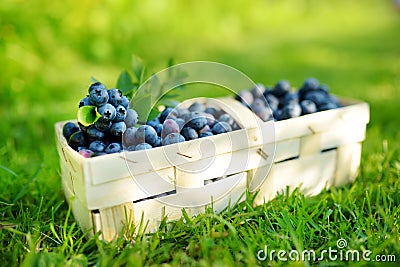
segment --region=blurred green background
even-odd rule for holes
[[[400,98],[400,11],[391,0],[371,0],[359,2],[341,0],[333,1],[299,0],[288,1],[258,0],[249,2],[237,1],[187,1],[181,0],[163,1],[159,0],[141,1],[95,1],[91,0],[73,1],[17,1],[3,0],[0,4],[0,110],[3,115],[0,139],[2,160],[15,153],[29,161],[38,156],[43,159],[43,153],[54,153],[53,133],[52,126],[56,121],[74,118],[76,114],[76,104],[85,93],[92,75],[109,86],[115,86],[118,75],[122,70],[130,68],[132,54],[140,55],[153,72],[161,71],[171,58],[176,63],[198,60],[216,61],[233,66],[246,74],[255,81],[270,85],[283,78],[290,80],[297,88],[306,77],[313,76],[330,86],[333,93],[370,102],[372,109],[372,125],[379,124],[382,136],[396,134],[399,123],[397,111]]]
[[[132,53],[140,56],[153,72],[162,70],[170,59],[177,63],[199,60],[215,61],[235,67],[246,74],[256,82],[272,85],[279,79],[288,79],[294,87],[299,87],[305,78],[312,76],[329,85],[333,93],[366,101],[371,105],[371,119],[363,149],[363,162],[372,163],[382,150],[389,151],[395,159],[399,157],[400,58],[400,9],[390,0],[345,1],[287,0],[222,1],[210,0],[195,1],[191,0],[107,1],[83,0],[79,1],[13,0],[1,0],[0,5],[0,109],[1,118],[0,137],[0,169],[1,185],[0,203],[22,203],[20,209],[27,210],[36,206],[44,198],[44,210],[63,198],[59,173],[59,159],[55,148],[54,124],[58,121],[76,118],[78,100],[85,96],[92,75],[110,87],[115,86],[119,73],[125,69],[130,69]],[[5,220],[22,220],[16,206],[3,213]],[[362,175],[375,182],[376,168],[366,166]],[[42,213],[35,221],[45,221],[49,219],[49,213]],[[400,164],[398,160],[392,164]]]

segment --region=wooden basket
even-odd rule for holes
[[[145,231],[155,231],[164,216],[171,220],[181,218],[183,207],[191,216],[203,211],[212,200],[214,210],[218,212],[231,205],[244,200],[247,187],[252,192],[259,191],[254,204],[259,205],[273,198],[288,187],[291,191],[298,187],[305,195],[315,195],[325,188],[341,185],[354,180],[360,163],[361,143],[365,138],[366,126],[369,120],[369,107],[367,103],[352,100],[340,99],[343,107],[276,122],[262,122],[248,109],[232,98],[196,99],[220,108],[234,117],[241,129],[232,132],[143,151],[124,152],[86,159],[69,147],[61,132],[65,122],[60,122],[55,125],[58,152],[60,156],[62,183],[66,198],[71,206],[74,216],[83,230],[94,234],[100,230],[103,240],[112,240],[126,224],[140,225],[141,220],[148,223]]]

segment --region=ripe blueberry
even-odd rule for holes
[[[183,142],[185,141],[185,139],[181,134],[177,133],[169,133],[162,141],[162,145],[168,145],[176,143]]]
[[[150,149],[153,147],[149,144],[147,143],[141,143],[135,146],[135,151]]]
[[[122,104],[123,99],[122,96],[122,92],[118,89],[111,89],[107,91],[108,93],[109,98],[108,102],[114,106],[115,107],[116,107]]]
[[[116,122],[121,122],[125,120],[126,116],[126,110],[124,106],[120,105],[115,108],[116,112],[115,118],[113,120]]]
[[[104,86],[105,85],[99,82],[94,82],[96,83],[91,84],[88,91],[90,95],[90,93],[91,91],[97,89],[106,90],[106,87]]]
[[[198,139],[198,136],[197,131],[192,128],[188,127],[186,127],[182,129],[181,134],[185,139],[186,141],[191,140]]]
[[[109,154],[113,153],[117,153],[121,151],[122,149],[121,144],[119,143],[113,142],[115,143],[111,143],[104,149],[105,153]]]
[[[71,122],[67,122],[63,127],[63,136],[67,139],[65,140],[69,140],[70,136],[74,133],[80,130],[78,126],[75,124]]]
[[[124,122],[114,122],[111,127],[110,129],[110,133],[114,136],[120,137],[125,132],[126,128],[126,126]]]
[[[212,129],[212,133],[216,135],[216,134],[220,134],[232,131],[232,129],[230,125],[226,122],[218,122],[216,123],[215,123]]]
[[[101,115],[101,119],[104,121],[108,121],[113,120],[116,116],[116,110],[114,106],[108,103],[104,105],[99,107],[98,110],[99,114]]]
[[[89,150],[93,151],[94,152],[104,152],[104,151],[106,147],[105,143],[101,141],[100,141],[96,140],[98,141],[93,141],[89,146]]]
[[[126,116],[124,122],[125,120],[126,125],[128,128],[133,127],[138,123],[138,114],[135,110],[131,109],[128,109],[126,112]]]
[[[108,102],[109,98],[108,94],[106,89],[97,88],[90,91],[89,96],[90,102],[94,104],[95,106],[99,107],[106,104]]]

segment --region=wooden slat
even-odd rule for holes
[[[174,190],[175,186],[173,181],[174,173],[173,168],[163,169],[156,172],[151,172],[141,175],[135,176],[134,178],[130,177],[125,177],[113,182],[100,184],[101,185],[93,185],[88,183],[85,188],[87,194],[86,198],[88,209],[96,209],[119,205],[128,202],[134,201]]]
[[[353,182],[357,175],[360,164],[361,156],[361,143],[353,143],[349,144],[338,146],[337,153],[337,161],[335,173],[334,186],[339,186],[348,183]]]
[[[270,200],[276,196],[278,192],[285,192],[288,185],[291,191],[298,187],[301,187],[301,192],[307,195],[315,195],[325,188],[332,186],[336,162],[336,150],[327,152],[303,157],[279,163],[273,165],[269,174],[263,185],[260,187],[259,192],[255,200],[255,205],[260,205]]]
[[[204,180],[221,177],[237,173],[267,165],[268,164],[272,164],[272,158],[264,158],[259,152],[260,148],[252,148],[214,156],[216,157],[200,160],[193,163],[182,164],[176,168],[176,190],[187,187],[196,187],[204,185]]]

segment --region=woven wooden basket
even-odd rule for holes
[[[181,218],[183,207],[191,216],[204,211],[205,206],[212,201],[215,211],[219,212],[228,206],[245,199],[246,188],[253,192],[258,191],[254,204],[259,205],[273,198],[288,187],[291,191],[298,187],[305,195],[317,195],[322,189],[354,181],[360,164],[361,142],[365,139],[366,127],[369,120],[369,107],[367,103],[354,100],[340,99],[343,107],[276,122],[262,122],[248,109],[232,98],[196,99],[205,102],[209,105],[221,108],[234,117],[241,129],[232,132],[143,151],[124,152],[86,159],[69,147],[61,131],[65,122],[60,122],[55,125],[58,152],[60,156],[62,183],[66,198],[72,208],[73,214],[83,231],[90,231],[91,235],[101,230],[101,239],[111,240],[117,236],[126,224],[138,225],[142,219],[147,225],[146,231],[155,231],[164,216],[171,220]]]

